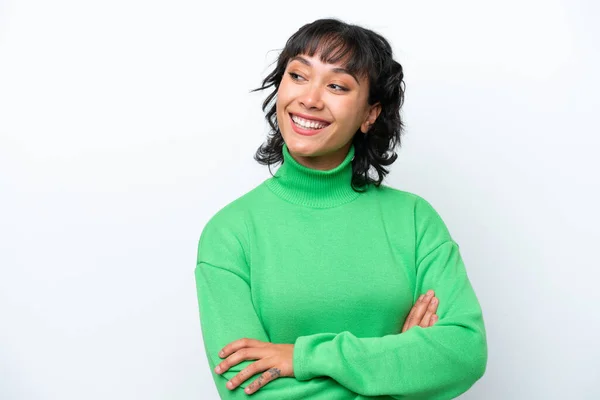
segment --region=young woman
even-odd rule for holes
[[[273,88],[262,106],[272,131],[254,157],[267,166],[281,162],[276,174],[217,212],[207,223],[200,236],[195,274],[204,347],[220,396],[224,399],[241,399],[252,393],[260,399],[338,399],[453,398],[464,392],[485,373],[487,358],[487,343],[481,309],[468,277],[457,245],[437,211],[422,197],[381,184],[395,158],[403,127],[400,112],[404,97],[402,66],[393,59],[390,43],[374,31],[328,18],[304,25],[288,40],[271,74],[267,76],[258,90]]]

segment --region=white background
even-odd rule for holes
[[[251,158],[268,133],[260,106],[266,93],[248,93],[260,84],[288,37],[304,24],[322,17],[335,17],[376,30],[388,38],[406,73],[405,140],[386,184],[421,195],[439,211],[458,242],[473,285],[482,305],[488,335],[489,359],[486,374],[462,399],[600,399],[597,382],[600,375],[598,255],[600,213],[598,99],[600,88],[599,5],[592,1],[439,1],[435,2],[255,1],[243,5],[229,2],[112,0],[97,2],[69,0],[0,0],[0,399],[218,399],[202,345],[193,272],[199,235],[206,221],[220,208],[270,177],[269,171]]]

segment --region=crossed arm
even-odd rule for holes
[[[262,373],[259,377],[246,386],[244,390],[248,395],[254,393],[269,383],[280,377],[295,377],[293,367],[293,358],[294,344],[274,344],[253,339],[242,338],[226,345],[218,354],[224,360],[217,365],[214,370],[216,374],[223,374],[232,367],[246,360],[257,360],[238,373],[226,383],[227,389],[232,390],[238,387],[251,377],[258,373]],[[433,326],[437,320],[437,313],[438,300],[434,295],[434,290],[429,290],[426,294],[422,294],[414,304],[405,321],[401,332],[403,333],[415,326],[426,328]]]

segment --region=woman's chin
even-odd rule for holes
[[[308,157],[312,156],[319,151],[319,146],[313,141],[309,138],[305,138],[301,137],[299,138],[289,138],[284,139],[290,153],[296,154],[296,155]]]

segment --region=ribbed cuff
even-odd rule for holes
[[[312,378],[308,373],[305,367],[306,351],[306,340],[309,337],[303,336],[299,336],[294,343],[293,362],[294,375],[297,380],[302,381],[307,380]]]

